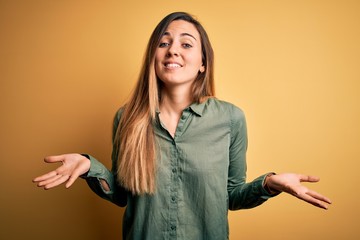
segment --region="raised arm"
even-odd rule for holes
[[[232,110],[231,135],[231,142],[229,150],[229,161],[228,184],[229,206],[230,210],[246,209],[255,207],[263,203],[268,199],[278,194],[277,193],[273,194],[268,192],[264,187],[264,181],[267,175],[266,173],[250,182],[246,183],[246,172],[247,168],[246,163],[247,137],[247,132],[245,116],[241,110],[233,106]]]
[[[83,155],[75,153],[71,154],[67,154],[45,157],[45,163],[59,163],[63,164],[54,170],[33,179],[33,182],[37,184],[37,186],[46,189],[50,189],[65,183],[66,188],[69,188],[79,176],[85,179],[89,186],[96,194],[105,199],[110,201],[119,206],[126,206],[127,202],[127,193],[125,189],[117,183],[117,179],[116,174],[117,174],[116,163],[117,158],[113,150],[112,159],[113,166],[111,171],[106,168],[103,164],[93,157],[89,155]],[[114,132],[116,131],[119,120],[120,119],[121,111],[119,110],[116,115],[114,121]]]

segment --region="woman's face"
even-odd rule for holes
[[[183,20],[177,20],[170,23],[167,29],[161,39],[158,47],[155,53],[155,69],[157,77],[168,87],[181,85],[190,87],[192,83],[196,78],[199,73],[205,71],[202,60],[201,41],[199,33],[193,24]]]

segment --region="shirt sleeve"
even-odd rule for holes
[[[264,203],[268,199],[273,196],[264,189],[264,180],[268,174],[265,174],[246,184],[246,172],[247,168],[246,161],[246,154],[248,141],[247,138],[247,130],[245,116],[243,112],[238,108],[232,105],[231,116],[231,136],[229,154],[228,190],[229,200],[229,209],[234,210],[252,208]]]
[[[89,186],[92,190],[94,192],[99,196],[117,205],[122,207],[126,206],[127,202],[127,191],[117,183],[116,177],[117,173],[116,167],[117,157],[113,146],[112,159],[112,171],[108,170],[105,166],[91,155],[86,155],[89,159],[91,163],[89,172],[85,175],[82,176],[86,181]],[[119,110],[116,115],[114,119],[113,126],[113,136],[112,138],[114,143],[114,139],[121,114],[121,110]],[[105,180],[109,186],[110,191],[106,191],[102,186],[100,179]]]

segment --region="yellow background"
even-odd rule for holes
[[[249,138],[248,165],[248,180],[269,171],[301,173],[319,175],[323,181],[310,186],[331,198],[334,202],[328,211],[320,210],[284,194],[255,209],[229,213],[231,239],[360,239],[359,213],[360,113],[360,1],[330,1],[264,1],[157,0],[149,1],[1,1],[0,2],[0,129],[0,205],[1,209],[0,239],[68,239],[109,240],[121,239],[122,209],[101,199],[91,192],[82,179],[67,191],[63,186],[50,191],[39,189],[31,182],[32,178],[55,168],[42,162],[43,156],[72,152],[85,152],[95,156],[110,168],[112,115],[126,100],[136,80],[147,40],[155,25],[167,14],[174,11],[187,11],[197,16],[207,30],[216,54],[216,84],[218,97],[234,103],[243,109],[247,115]]]

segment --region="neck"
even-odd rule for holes
[[[164,113],[171,114],[175,114],[179,115],[182,111],[192,103],[192,97],[190,93],[190,91],[183,91],[180,89],[166,89],[164,88],[161,94],[160,111]]]

